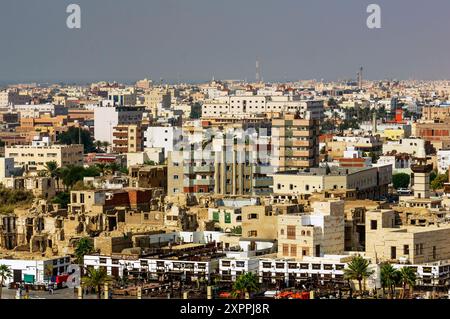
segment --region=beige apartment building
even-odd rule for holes
[[[272,119],[272,165],[275,166],[277,171],[293,170],[303,168],[308,168],[318,166],[319,162],[319,144],[320,120],[312,118],[308,112],[303,119],[295,114],[287,114],[281,115],[281,118],[276,118]]]
[[[114,127],[113,132],[113,140],[112,147],[114,153],[120,153],[118,154],[141,152],[143,149],[143,134],[140,125],[121,125]]]
[[[168,196],[170,196],[183,193],[184,174],[183,157],[183,153],[177,151],[173,152],[168,152],[167,179],[167,192]]]
[[[55,161],[58,165],[60,167],[71,165],[79,166],[83,165],[83,154],[84,146],[79,144],[74,144],[70,145],[23,145],[9,146],[5,148],[5,157],[10,157],[14,158],[14,163],[15,167],[24,167],[29,172],[35,172],[45,170],[45,166],[47,162]]]
[[[155,88],[151,90],[151,91],[144,95],[144,104],[148,110],[150,110],[154,116],[157,114],[157,110],[160,105],[163,108],[169,108],[171,104],[171,95],[169,91],[164,89],[159,88]]]
[[[242,236],[243,238],[259,240],[276,240],[278,237],[278,215],[283,215],[296,214],[300,212],[300,209],[298,205],[290,204],[279,204],[271,206],[265,205],[255,205],[245,206],[241,208],[242,216]]]
[[[388,186],[392,180],[392,165],[387,165],[383,166],[366,168],[344,168],[340,167],[318,168],[313,168],[306,170],[280,172],[273,175],[273,190],[274,194],[304,195],[305,194],[309,195],[323,191],[336,190],[355,190],[357,199],[371,199],[386,195],[388,191]]]
[[[330,201],[316,202],[312,204],[313,211],[309,214],[279,215],[277,220],[278,222],[278,258],[294,258],[300,260],[305,257],[321,257],[325,255],[342,254],[344,251],[345,238],[344,201],[340,200],[328,200]]]
[[[396,221],[396,213],[392,210],[381,210],[366,211],[366,255],[371,258],[376,262],[381,262],[385,261],[418,264],[450,259],[450,245],[447,244],[450,237],[450,225],[447,224],[426,226],[397,226]]]

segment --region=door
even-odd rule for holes
[[[17,283],[22,282],[22,270],[13,270],[13,277],[14,283]]]

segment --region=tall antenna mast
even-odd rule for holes
[[[260,63],[257,57],[256,62],[256,82],[261,82],[261,76]]]

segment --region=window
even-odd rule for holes
[[[173,178],[174,180],[178,180],[179,178],[179,176],[178,175],[174,175]]]
[[[248,214],[248,220],[254,219],[258,219],[258,214],[252,213],[253,214]]]
[[[377,228],[377,220],[372,220],[370,221],[371,229],[372,230],[376,230]]]
[[[295,239],[296,237],[296,227],[294,226],[287,226],[287,239]]]
[[[285,264],[283,263],[276,263],[276,268],[279,269],[283,269],[285,266]]]
[[[149,215],[148,214],[144,214],[144,220],[148,220],[149,219]]]
[[[293,257],[297,256],[297,245],[293,244],[292,246],[291,244],[290,251],[290,255]]]
[[[391,248],[391,259],[396,259],[397,257],[396,252],[396,248],[397,247],[393,246]]]
[[[320,245],[316,245],[315,248],[315,255],[316,257],[320,257]]]
[[[283,244],[282,249],[283,247],[282,251],[283,249],[283,256],[289,256],[289,245],[287,244]]]
[[[405,255],[409,255],[409,245],[404,245],[403,248],[403,254]]]
[[[248,233],[248,237],[257,237],[257,231],[255,230],[250,231]]]
[[[433,246],[432,255],[433,253],[433,259],[434,259],[438,258],[435,256],[437,256],[436,251],[436,246]]]
[[[225,223],[229,223],[227,224],[231,223],[231,213],[227,212],[225,214]]]
[[[263,262],[262,267],[268,269],[266,268],[271,268],[271,263],[269,262]]]

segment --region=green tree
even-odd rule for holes
[[[90,254],[94,252],[94,247],[90,239],[86,237],[84,237],[79,240],[75,249],[75,255],[77,262],[80,266],[83,262],[84,256]]]
[[[86,168],[80,166],[76,166],[70,165],[66,167],[63,167],[60,171],[61,178],[67,190],[71,189],[78,181],[82,181],[84,177],[94,177],[100,175],[99,169],[93,166]]]
[[[358,255],[353,257],[351,261],[348,263],[348,267],[344,269],[344,278],[352,280],[357,280],[359,288],[360,293],[363,293],[362,281],[372,275],[374,271],[369,270],[369,261]]]
[[[399,271],[399,279],[402,285],[402,297],[405,298],[406,296],[406,289],[407,285],[410,289],[410,293],[411,292],[416,282],[416,272],[410,267],[402,267]]]
[[[386,263],[381,266],[381,283],[383,290],[388,289],[390,297],[390,298],[394,298],[395,294],[395,288],[398,283],[399,279],[399,271],[394,268],[391,264],[387,263]]]
[[[447,183],[448,181],[448,171],[444,174],[438,174],[435,179],[431,182],[431,188],[434,190],[441,189],[444,187],[444,183]]]
[[[84,153],[94,152],[96,148],[95,148],[92,137],[90,132],[81,128],[74,127],[70,127],[66,132],[63,132],[58,135],[57,140],[58,143],[68,145],[76,144],[80,144],[80,140],[84,147]]]
[[[70,193],[68,192],[60,192],[55,195],[56,196],[52,199],[52,203],[61,205],[60,206],[60,207],[65,209],[67,208],[69,203],[70,203]]]
[[[395,189],[406,188],[409,186],[410,182],[410,175],[409,175],[405,173],[397,173],[392,176],[393,186]]]
[[[85,287],[93,288],[96,290],[97,296],[98,299],[102,299],[101,298],[102,287],[107,283],[109,283],[113,281],[112,277],[108,275],[106,269],[102,268],[98,269],[88,269],[88,275],[82,278],[82,285]]]
[[[44,165],[46,173],[46,175],[56,180],[56,187],[59,191],[59,184],[60,174],[60,170],[56,161],[49,161]]]
[[[6,265],[2,264],[0,266],[0,300],[2,297],[2,290],[4,283],[5,282],[7,278],[11,278],[12,277],[12,273],[10,267]]]
[[[201,115],[202,108],[200,103],[194,103],[191,108],[190,117],[192,119],[198,119],[202,116]]]
[[[258,278],[254,273],[248,272],[244,274],[243,274],[238,277],[233,285],[232,294],[234,298],[238,297],[242,299],[243,298],[244,298],[246,293],[250,293],[258,291],[259,287]]]

